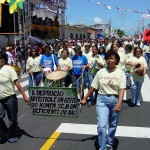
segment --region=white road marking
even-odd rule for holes
[[[93,135],[97,135],[97,125],[87,124],[77,124],[67,123],[63,123],[57,128],[56,132],[66,133],[77,134]],[[150,138],[150,128],[142,127],[137,127],[123,126],[119,126],[117,127],[116,136],[126,137],[141,138]]]
[[[146,73],[145,78],[144,83],[143,83],[141,92],[142,94],[143,101],[148,102],[150,102],[150,80],[147,74]]]
[[[17,98],[23,98],[21,94],[19,94],[18,96],[17,94]],[[28,91],[25,91],[25,93],[28,97],[29,96]]]
[[[150,80],[147,74],[146,73],[144,81],[142,85],[142,89],[141,92],[143,101],[148,102],[150,102],[150,97],[149,99],[150,95],[149,92],[150,94]],[[123,100],[127,100],[127,96],[128,96],[126,90],[124,96]],[[130,89],[129,88],[129,90],[130,90]],[[132,97],[132,94],[131,95]],[[129,98],[130,97],[128,97],[128,98]]]
[[[28,85],[29,84],[28,80],[25,81],[20,83],[22,87],[24,87]],[[18,90],[16,86],[15,85],[15,90]]]

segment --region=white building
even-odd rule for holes
[[[89,38],[88,35],[88,31],[87,33],[88,28],[84,26],[76,26],[78,25],[74,26],[70,25],[65,25],[64,29],[65,27],[65,31],[64,35],[65,33],[65,38],[76,39],[82,39]],[[60,25],[60,31],[61,35],[60,33],[60,37],[61,39],[62,30],[61,32],[62,27],[62,25]]]

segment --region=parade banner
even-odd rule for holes
[[[0,4],[0,26],[1,28],[2,20],[2,4]]]
[[[39,87],[28,87],[30,101],[33,115],[43,115],[52,116],[71,117],[78,117],[78,100],[76,88],[61,88]]]

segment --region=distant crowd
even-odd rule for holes
[[[42,17],[38,17],[35,15],[36,16],[32,16],[31,21],[32,19],[32,24],[42,25],[47,26],[58,26],[59,24],[58,17],[56,16],[55,15],[54,19],[46,17],[45,18],[44,20]]]

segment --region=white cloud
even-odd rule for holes
[[[94,23],[97,24],[104,24],[105,23],[101,18],[97,17],[94,18]]]

